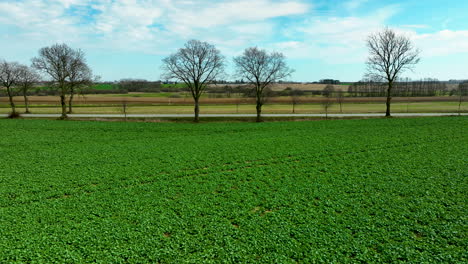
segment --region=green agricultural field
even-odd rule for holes
[[[241,123],[206,123],[196,124],[31,120],[0,120],[0,262],[43,263],[374,263],[466,263],[468,259],[468,213],[466,204],[468,189],[468,117],[447,117],[440,118],[341,120],[301,122]]]
[[[185,83],[178,83],[176,84],[162,84],[160,85],[164,88],[185,88],[187,87]]]
[[[117,85],[116,85],[109,83],[100,83],[92,85],[91,89],[101,90],[105,90],[118,89]]]
[[[91,89],[102,90],[106,90],[117,89],[116,85],[108,83],[97,83],[99,84],[94,84],[90,87]],[[46,90],[57,89],[47,86],[39,86],[41,87],[36,87],[36,89]]]
[[[109,95],[107,96],[114,97],[139,97],[159,97],[168,98],[172,96],[181,97],[190,97],[192,96],[187,93],[178,93],[180,92],[172,93],[167,92],[153,93],[133,92],[132,93],[124,94],[115,94]]]

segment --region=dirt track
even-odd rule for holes
[[[75,104],[88,104],[92,105],[99,104],[120,104],[124,101],[130,104],[192,104],[193,100],[190,98],[172,98],[150,97],[123,97],[101,96],[79,96],[74,99]],[[454,102],[459,99],[456,97],[394,97],[391,102]],[[256,99],[250,98],[205,98],[200,100],[200,104],[247,104],[254,103]],[[30,104],[59,104],[60,100],[58,96],[29,96]],[[342,102],[349,103],[362,103],[385,102],[386,98],[382,97],[360,97],[356,98],[344,98]],[[298,99],[297,103],[321,103],[324,99],[320,97],[303,97]],[[288,104],[292,103],[291,98],[287,97],[270,98],[267,103]],[[20,104],[24,102],[22,97],[15,97],[14,101]],[[8,103],[8,97],[0,97],[0,103]]]

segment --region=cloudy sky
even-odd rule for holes
[[[188,40],[197,39],[213,44],[225,55],[232,68],[232,57],[240,54],[246,47],[255,46],[269,50],[281,51],[287,56],[288,64],[296,70],[291,79],[295,81],[313,81],[325,78],[332,78],[344,81],[358,81],[365,72],[366,49],[365,39],[371,33],[388,26],[409,37],[421,51],[422,60],[415,70],[403,74],[414,79],[429,77],[443,80],[454,79],[468,79],[468,1],[462,0],[303,0],[94,0],[0,0],[0,58],[30,64],[30,59],[36,56],[39,48],[60,42],[85,51],[88,62],[95,74],[102,76],[102,80],[110,81],[125,78],[144,78],[150,80],[160,80],[161,59],[174,52]]]

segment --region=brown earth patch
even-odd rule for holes
[[[91,97],[79,97],[74,100],[75,105],[120,105],[125,100],[129,104],[137,104],[148,105],[152,104],[175,105],[189,105],[193,104],[193,100],[190,98],[172,98],[150,97],[122,97],[100,96],[93,96]],[[392,98],[392,102],[453,102],[458,101],[458,97],[439,96],[441,97],[396,97]],[[255,103],[255,99],[251,98],[204,98],[200,100],[200,104],[251,104]],[[386,101],[386,97],[351,97],[342,99],[344,103],[382,103]],[[47,104],[58,105],[60,104],[60,100],[58,96],[30,96],[29,98],[30,104]],[[305,103],[320,103],[324,101],[324,97],[301,97],[297,99],[298,104]],[[291,104],[292,101],[290,97],[276,97],[274,98],[269,98],[267,104]],[[17,103],[23,103],[24,101],[23,97],[14,97],[14,101]],[[8,98],[4,97],[0,97],[0,103],[8,103]]]

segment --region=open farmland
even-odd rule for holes
[[[126,111],[130,114],[193,114],[193,99],[189,97],[179,98],[157,97],[153,94],[139,93],[134,93],[126,95],[89,95],[76,97],[74,105],[74,114],[121,114],[124,101],[127,107]],[[458,98],[454,96],[441,96],[439,97],[412,97],[408,98],[398,97],[393,98],[392,110],[396,113],[430,113],[438,112],[445,113],[468,112],[468,105],[465,101],[459,107]],[[294,106],[291,97],[283,96],[269,99],[267,104],[263,106],[263,113],[272,114],[288,114],[293,112],[303,114],[324,113],[323,103],[324,97],[298,97]],[[255,100],[251,98],[202,98],[200,110],[202,114],[250,114],[255,113]],[[329,113],[385,113],[385,98],[381,97],[348,97],[343,99],[342,106],[336,101],[329,109]],[[59,96],[30,96],[30,111],[35,114],[52,114],[61,112]],[[0,114],[5,114],[11,111],[7,98],[3,97],[0,101]],[[24,112],[24,98],[14,97],[17,108],[20,113]]]
[[[409,104],[403,103],[393,103],[392,110],[396,113],[457,113],[459,109],[457,102],[417,102]],[[136,104],[128,104],[126,110],[128,114],[193,114],[193,105],[165,104],[152,105]],[[338,114],[342,113],[346,114],[361,113],[385,113],[385,105],[381,103],[345,103],[341,110],[339,104],[334,104],[328,109],[329,113],[333,113]],[[255,105],[251,104],[241,104],[237,105],[221,104],[208,104],[201,107],[200,113],[205,114],[255,114]],[[122,114],[123,110],[121,105],[104,104],[106,105],[78,105],[74,106],[73,114]],[[261,111],[265,114],[289,114],[293,113],[293,106],[290,104],[266,104]],[[301,114],[317,114],[324,113],[323,105],[316,103],[298,104],[294,107],[294,113]],[[61,110],[59,107],[51,105],[35,105],[29,108],[33,114],[59,114]],[[12,111],[7,107],[0,107],[0,114],[6,114]],[[468,104],[463,104],[460,109],[460,112],[464,113],[468,112]],[[26,110],[19,104],[18,111],[23,112]]]
[[[312,263],[384,263],[405,262],[462,263],[468,261],[467,212],[466,203],[468,188],[468,117],[348,120],[304,122],[244,123],[215,123],[195,124],[29,120],[0,120],[0,129],[3,139],[0,143],[0,262],[65,262],[196,263],[209,262]]]
[[[74,102],[75,105],[86,104],[92,105],[99,104],[120,104],[125,101],[132,104],[193,104],[193,100],[189,95],[185,93],[178,98],[162,97],[151,93],[149,97],[143,93],[133,93],[126,95],[88,95],[75,97]],[[402,103],[413,102],[458,102],[460,98],[453,96],[441,96],[439,97],[394,97],[391,102],[398,102]],[[203,97],[199,100],[201,104],[255,104],[255,98],[236,97],[238,98],[211,98]],[[342,102],[349,103],[385,103],[386,98],[382,97],[345,97]],[[51,104],[60,105],[60,98],[57,96],[30,96],[28,101],[32,104]],[[288,96],[268,98],[267,104],[292,104],[292,98]],[[322,97],[305,97],[297,97],[297,104],[312,103],[322,103],[325,99]],[[8,97],[0,97],[0,106],[8,107]],[[24,97],[17,96],[12,98],[16,104],[20,104],[24,103]],[[168,95],[168,92],[162,95]]]

